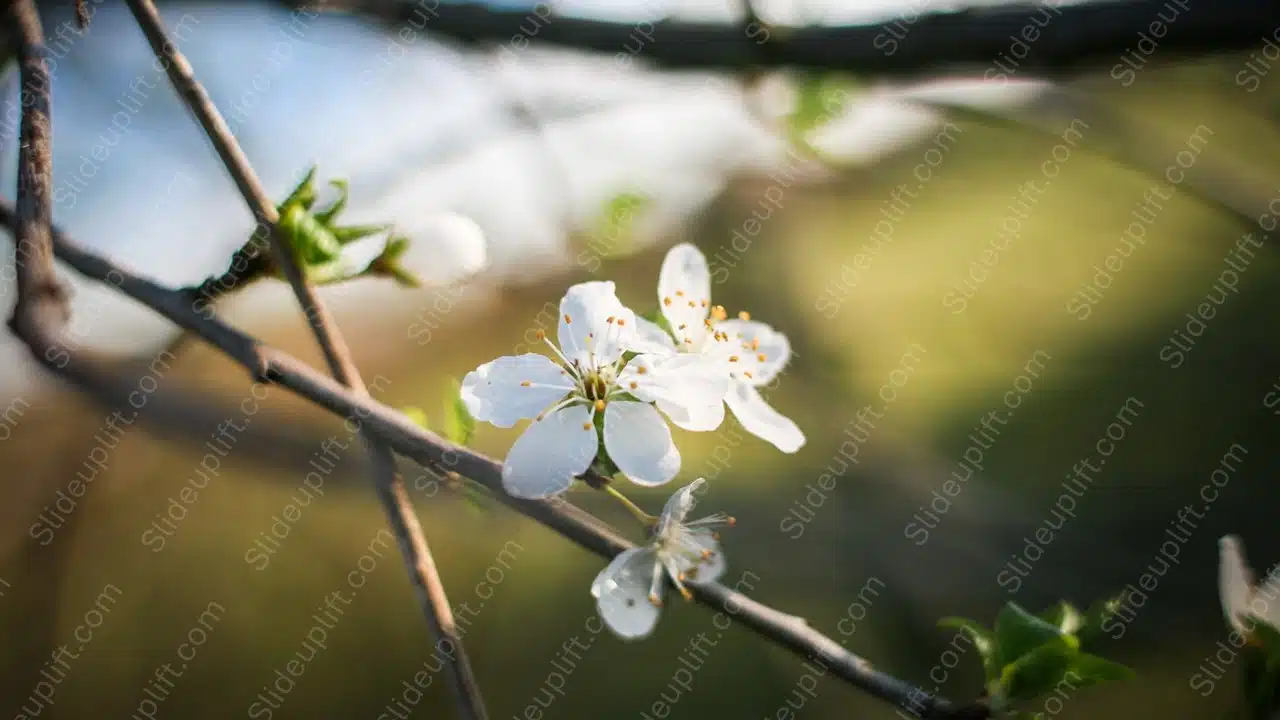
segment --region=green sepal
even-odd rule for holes
[[[348,201],[349,189],[348,182],[344,179],[334,179],[329,182],[330,186],[336,188],[338,192],[338,196],[330,206],[324,210],[316,212],[315,215],[319,221],[327,225],[332,225],[337,216],[345,209]]]
[[[453,379],[446,394],[443,433],[444,437],[454,443],[461,446],[467,446],[473,438],[475,429],[475,420],[467,408],[461,397],[461,385],[457,380]]]

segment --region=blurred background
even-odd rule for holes
[[[1267,75],[1267,26],[1253,49],[1115,63],[1042,82],[997,58],[957,79],[823,75],[824,99],[801,144],[792,136],[812,79],[797,72],[739,73],[651,68],[629,48],[591,55],[537,44],[547,17],[596,18],[644,29],[654,20],[742,23],[740,4],[674,0],[531,5],[523,37],[472,47],[394,22],[299,11],[265,2],[165,3],[160,10],[270,192],[282,199],[314,162],[321,180],[348,178],[351,221],[391,220],[414,240],[412,259],[432,287],[411,291],[371,279],[323,289],[378,400],[438,415],[450,380],[497,356],[523,350],[571,282],[609,278],[637,313],[655,308],[657,271],[668,246],[693,241],[711,261],[714,300],[788,334],[796,355],[767,398],[808,434],[800,452],[785,456],[728,421],[717,433],[677,433],[685,481],[710,477],[705,503],[739,519],[724,540],[730,567],[724,582],[811,623],[892,674],[963,701],[981,692],[981,666],[971,652],[943,668],[953,634],[934,625],[949,614],[990,621],[1008,599],[1038,611],[1063,598],[1085,606],[1159,571],[1144,606],[1097,649],[1136,668],[1137,680],[1071,694],[1060,717],[1217,717],[1234,696],[1234,674],[1200,669],[1227,636],[1217,598],[1217,537],[1237,532],[1260,573],[1280,559],[1275,523],[1280,346],[1273,331],[1280,276],[1268,233],[1280,212],[1279,79]],[[252,390],[244,372],[196,341],[153,362],[177,333],[143,307],[65,274],[74,289],[72,336],[135,376],[146,397],[135,423],[109,430],[111,410],[48,379],[6,335],[0,370],[0,705],[14,717],[448,717],[453,703],[368,481],[362,452],[340,422],[272,387],[246,430],[217,441]],[[654,636],[636,644],[589,632],[590,584],[603,561],[513,512],[434,486],[411,464],[404,471],[455,607],[493,718],[656,717],[655,701],[669,703],[669,717],[890,718],[895,712],[737,626],[706,651],[689,643],[714,629],[708,609],[670,602]],[[82,243],[174,287],[220,273],[253,224],[231,181],[168,85],[124,5],[90,3],[90,30],[74,30],[70,5],[41,5],[54,65],[55,222]],[[230,297],[219,309],[230,322],[321,367],[323,362],[285,286],[269,282]],[[759,3],[760,18],[779,25],[876,24],[903,49],[928,2]],[[473,217],[487,235],[486,268],[467,275],[465,252],[432,234],[431,217],[446,209]],[[15,187],[17,76],[9,69],[3,129],[4,187]],[[586,491],[569,498],[637,538],[625,512]],[[476,447],[500,458],[519,432],[480,427]],[[1083,461],[1096,467],[1067,517],[1064,485]],[[323,490],[295,513],[287,510],[311,472]],[[655,512],[673,487],[630,494]],[[202,404],[183,414],[171,408],[198,393]],[[688,688],[671,684],[692,663]]]

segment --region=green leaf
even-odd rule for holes
[[[1133,671],[1126,666],[1089,653],[1081,652],[1076,652],[1072,658],[1067,673],[1064,678],[1064,683],[1068,683],[1074,688],[1084,687],[1110,681],[1128,680],[1134,677]]]
[[[338,190],[338,197],[326,210],[314,213],[321,223],[332,226],[337,217],[345,208],[347,204],[349,191],[346,179],[335,179],[330,181],[330,185]]]
[[[960,617],[946,617],[937,622],[939,627],[956,629],[965,633],[978,651],[982,660],[986,682],[990,682],[999,678],[1001,669],[997,658],[995,638],[991,631],[972,620]]]
[[[329,230],[341,245],[345,245],[354,241],[367,237],[391,230],[392,226],[388,224],[380,225],[361,225],[353,226],[333,227]]]
[[[286,207],[300,206],[303,210],[309,210],[316,200],[316,192],[314,186],[314,180],[317,170],[317,166],[313,165],[308,171],[304,177],[285,200],[277,208],[282,215]]]
[[[634,232],[635,221],[641,211],[652,204],[652,199],[645,195],[634,193],[621,193],[610,200],[605,206],[594,235],[594,242],[590,245],[604,258],[627,254],[635,247]]]
[[[421,279],[415,274],[403,266],[400,259],[408,250],[410,241],[407,237],[393,235],[387,242],[381,254],[371,262],[362,274],[372,276],[383,276],[390,277],[402,286],[416,288],[421,286]]]
[[[456,380],[452,380],[449,392],[446,396],[444,423],[443,433],[445,438],[458,445],[465,446],[469,444],[474,434],[475,420],[468,410],[461,398],[461,384]]]
[[[1015,662],[1027,654],[1044,646],[1052,641],[1064,637],[1057,626],[1053,625],[1038,617],[1027,612],[1015,603],[1008,602],[997,617],[995,625],[995,636],[997,647],[997,661],[1003,668]],[[1073,636],[1072,641],[1078,643]]]
[[[407,406],[400,409],[401,413],[403,414],[420,427],[424,429],[430,430],[428,419],[428,415],[421,408],[414,406]]]
[[[1034,698],[1054,688],[1062,681],[1078,650],[1074,637],[1059,635],[1053,639],[1018,656],[1015,661],[1002,666],[997,694],[1009,702],[1018,702]]]
[[[337,239],[327,227],[321,224],[308,211],[297,205],[287,206],[279,221],[280,230],[288,241],[300,263],[305,266],[316,265],[335,260],[341,251],[341,246]]]
[[[1076,634],[1085,626],[1086,620],[1085,616],[1069,602],[1061,601],[1055,606],[1039,614],[1039,617],[1057,628],[1061,634]]]

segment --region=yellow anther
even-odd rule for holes
[[[740,320],[746,321],[750,320],[750,314],[746,311],[740,311],[738,316]]]
[[[662,607],[662,601],[656,594],[650,593],[648,596],[648,601],[656,607]]]
[[[717,305],[712,307],[711,311],[711,315],[715,320],[719,321],[723,320],[727,317],[727,313],[723,306]]]
[[[682,572],[677,575],[677,579],[678,581],[683,582],[687,580],[687,578],[686,574]]]
[[[615,318],[614,316],[610,316],[606,319],[606,323],[611,324],[614,322]]]
[[[708,300],[706,299],[702,299],[700,303],[702,307],[707,307],[708,305]]]
[[[618,319],[617,321],[617,325],[621,327],[626,325],[625,319]]]
[[[735,355],[729,357],[729,362],[738,362],[739,360],[739,356]]]
[[[566,324],[571,324],[571,318],[569,314],[565,314],[563,318]]]
[[[677,290],[674,294],[678,297],[682,297],[684,296],[684,292],[682,290]]]
[[[702,559],[706,560],[710,559],[713,555],[712,551],[708,549],[703,549],[701,552]]]
[[[767,359],[766,355],[762,353],[761,353],[757,355],[757,360],[761,362],[765,362]]]
[[[538,340],[543,340],[546,336],[544,331],[540,329],[535,333]]]
[[[606,402],[602,399],[596,399],[594,406],[597,412],[605,410]]]
[[[632,381],[629,386],[633,390],[637,388],[638,384],[634,381]]]
[[[731,527],[735,526],[736,524],[736,519],[731,516],[727,518],[727,524]]]
[[[708,318],[704,320],[705,327],[706,326],[710,330],[713,326],[713,321],[709,318]]]
[[[694,301],[690,300],[689,302],[688,300],[688,306],[691,308],[696,308],[696,304]]]
[[[663,303],[665,306],[669,306],[672,304],[672,300],[669,296],[663,298]]]
[[[693,343],[692,339],[688,337],[687,336],[684,340],[685,344],[692,345]]]
[[[686,587],[680,586],[679,589],[682,595],[686,601],[692,601],[693,597],[692,593]]]
[[[754,350],[758,350],[760,343],[759,338],[754,338],[751,343],[751,348]]]
[[[586,430],[590,430],[592,426],[590,422],[584,422],[582,427],[583,427],[584,432]]]
[[[637,374],[646,374],[648,370],[648,368],[647,367],[642,365],[637,368]]]
[[[744,369],[743,374],[748,378],[752,378],[753,376],[751,372],[749,371],[745,371]]]
[[[531,386],[531,382],[527,380],[523,381],[519,384],[523,387],[529,387]]]

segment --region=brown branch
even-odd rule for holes
[[[637,24],[553,15],[533,21],[537,30],[531,34],[529,8],[497,8],[473,2],[429,3],[419,0],[294,0],[291,4],[323,11],[351,12],[427,30],[465,43],[506,42],[516,38],[583,51],[613,54],[627,51],[667,68],[737,71],[753,67],[787,67],[893,77],[983,74],[1058,76],[1086,69],[1122,67],[1122,55],[1139,64],[1166,62],[1184,57],[1259,47],[1266,32],[1280,24],[1280,7],[1268,0],[1177,0],[1177,21],[1160,24],[1161,35],[1152,35],[1152,25],[1174,0],[1119,0],[1070,4],[1055,0],[1040,0],[921,13],[913,21],[899,15],[857,25],[797,27],[657,20],[639,36]],[[1158,50],[1137,52],[1142,36],[1158,44]]]
[[[52,166],[50,81],[41,24],[33,0],[10,0],[9,9],[10,19],[19,32],[19,57],[23,113],[21,118],[14,258],[17,283],[17,301],[9,322],[11,330],[34,348],[45,364],[56,361],[64,350],[57,339],[68,318],[68,297],[54,271],[52,241]]]
[[[583,510],[561,500],[524,500],[507,495],[502,484],[500,463],[467,448],[457,446],[418,426],[398,411],[345,387],[285,353],[266,346],[215,317],[207,317],[194,310],[185,294],[159,285],[85,249],[55,230],[54,248],[58,258],[84,276],[110,285],[194,334],[245,367],[257,379],[274,382],[336,415],[361,418],[368,432],[400,454],[428,468],[446,468],[472,479],[489,489],[499,501],[607,560],[633,545]],[[832,668],[832,672],[858,688],[898,706],[913,709],[924,719],[986,718],[984,706],[977,704],[959,707],[872,667],[869,663],[798,619],[780,612],[720,584],[714,583],[693,587],[696,601],[722,611],[771,641],[804,657],[818,656]],[[0,200],[0,221],[14,227],[16,218],[11,208]],[[75,362],[62,373],[75,379]]]
[[[276,261],[291,286],[309,322],[334,377],[357,397],[368,399],[368,392],[337,326],[299,266],[290,246],[277,227],[278,213],[222,117],[197,79],[188,61],[166,36],[163,23],[152,0],[128,0],[128,5],[158,59],[165,68],[173,86],[206,133],[260,225],[268,229]],[[442,582],[414,510],[395,472],[395,461],[390,450],[369,433],[362,433],[373,461],[375,488],[398,543],[423,612],[439,642],[448,641],[455,651],[447,654],[461,718],[477,720],[488,719],[479,688],[460,638]]]

